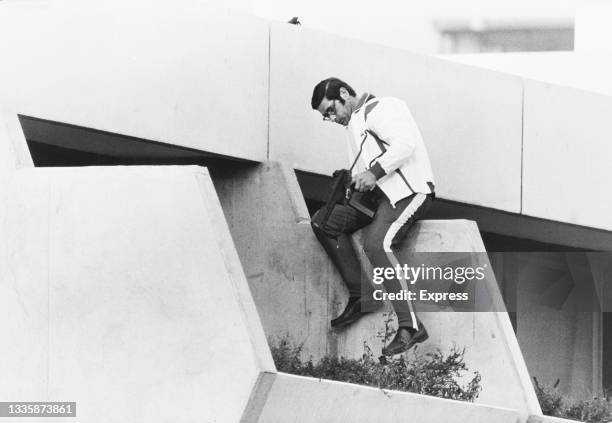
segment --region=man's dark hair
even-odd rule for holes
[[[321,81],[314,87],[311,103],[312,109],[318,109],[319,106],[324,98],[331,100],[339,100],[344,105],[344,101],[340,96],[340,88],[345,88],[351,96],[355,96],[356,94],[352,87],[343,81],[337,78],[332,77]]]

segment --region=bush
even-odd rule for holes
[[[464,387],[456,380],[469,370],[464,361],[464,351],[453,347],[448,354],[444,354],[439,350],[432,353],[420,354],[415,350],[409,355],[405,354],[398,357],[380,361],[375,358],[370,348],[364,343],[364,355],[359,359],[352,359],[341,357],[326,356],[316,363],[311,360],[303,363],[300,358],[302,346],[292,346],[286,337],[276,343],[270,342],[273,357],[278,370],[287,373],[359,384],[385,389],[403,391],[465,401],[474,401],[478,396],[481,389],[480,383],[481,377],[477,371],[472,378]]]
[[[602,423],[612,421],[612,408],[610,402],[604,398],[595,397],[591,399],[576,402],[568,407],[565,416],[567,418],[592,423]]]
[[[565,396],[558,390],[559,380],[552,386],[542,386],[534,376],[535,389],[543,413],[551,416],[581,421],[591,423],[606,423],[612,420],[612,404],[604,397],[595,397],[591,399],[577,401]]]

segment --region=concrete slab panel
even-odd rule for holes
[[[212,174],[218,193],[268,339],[274,343],[286,337],[296,345],[303,344],[303,358],[317,360],[326,354],[357,358],[364,353],[364,341],[377,354],[381,349],[379,333],[384,331],[384,316],[378,313],[367,316],[344,331],[330,331],[329,321],[340,313],[347,298],[346,290],[338,274],[313,234],[303,197],[296,189],[297,183],[294,173],[278,163],[267,163],[256,167],[229,171],[225,174]],[[483,390],[477,402],[483,404],[515,408],[526,418],[527,414],[540,414],[539,406],[507,313],[445,313],[423,313],[422,318],[430,334],[430,340],[419,349],[424,352],[439,348],[446,352],[454,345],[467,348],[466,361],[468,368],[481,372]],[[485,251],[476,224],[466,221],[422,221],[417,223],[403,245],[405,251]],[[492,298],[501,301],[497,284],[488,287]]]
[[[328,353],[337,354],[338,339],[336,335],[328,332],[328,317],[338,312],[343,300],[342,289],[332,264],[327,259],[312,232],[306,207],[293,172],[275,163],[261,165],[239,169],[226,169],[213,173],[213,179],[238,253],[248,281],[267,336],[273,342],[288,335],[297,343],[304,343],[307,353],[319,358]]]
[[[507,313],[497,311],[472,313],[464,312],[421,312],[419,317],[428,330],[431,339],[419,347],[421,353],[433,352],[437,349],[447,351],[454,346],[466,347],[465,360],[471,371],[478,370],[482,376],[481,385],[483,389],[476,403],[510,407],[520,409],[524,417],[528,413],[540,413],[539,406],[522,353]],[[399,248],[401,252],[398,256],[399,263],[410,263],[410,252],[486,252],[476,224],[465,220],[423,220],[416,223]],[[499,289],[495,281],[487,281],[486,291],[496,304],[492,310],[506,310]],[[352,346],[345,347],[351,351],[359,347],[363,333],[355,333],[348,339]],[[377,327],[380,333],[380,323],[371,318],[369,332],[373,344],[372,334]],[[368,260],[362,251],[362,260]],[[490,263],[480,263],[486,265],[490,268]]]
[[[197,0],[186,0],[178,8],[165,1],[114,1],[87,3],[61,0],[22,5],[2,4],[0,16],[0,53],[5,64],[0,70],[0,96],[4,105],[22,114],[252,160],[264,160],[267,154],[268,24],[254,17],[209,6]]]
[[[0,350],[12,352],[1,356],[0,373],[4,375],[19,375],[10,381],[5,378],[0,382],[0,398],[44,398],[46,394],[45,387],[48,380],[48,291],[39,287],[46,278],[48,267],[46,262],[39,259],[47,254],[45,244],[48,233],[40,230],[39,224],[44,226],[48,219],[48,215],[43,207],[28,201],[30,194],[44,203],[46,199],[46,186],[21,186],[17,190],[14,185],[18,173],[28,173],[32,171],[17,171],[21,168],[33,165],[16,115],[0,108],[0,238],[0,309],[2,313],[4,339],[0,344]],[[24,221],[24,216],[28,216],[33,222]]]
[[[268,398],[258,423],[293,422],[297,423],[322,422],[332,423],[339,422],[387,422],[391,423],[410,422],[447,423],[458,422],[486,422],[515,423],[519,421],[519,413],[515,410],[480,405],[402,392],[384,390],[351,384],[290,375],[279,373],[276,377]]]
[[[2,202],[1,237],[12,241],[1,248],[0,296],[6,316],[2,321],[3,332],[13,335],[11,342],[0,344],[2,378],[0,392],[5,399],[77,401],[78,416],[85,421],[239,421],[262,371],[275,371],[262,329],[236,255],[226,249],[233,248],[223,214],[205,168],[166,167],[94,168],[74,169],[45,169],[23,170],[11,188],[10,201]]]
[[[11,182],[17,178],[13,176],[2,180],[0,187],[0,235],[3,240],[0,244],[0,295],[1,325],[4,338],[0,345],[0,371],[4,376],[0,381],[0,396],[7,399],[40,401],[47,398],[49,343],[49,293],[47,288],[49,264],[48,259],[48,232],[42,228],[48,227],[49,215],[47,207],[48,197],[48,187],[46,183],[38,184],[26,179],[16,187]],[[34,171],[20,171],[29,174]],[[0,145],[4,142],[0,138]]]
[[[522,129],[522,83],[520,78],[497,73],[435,58],[370,44],[282,24],[271,24],[270,160],[281,161],[296,169],[329,174],[335,169],[347,167],[347,152],[344,131],[340,126],[322,123],[320,115],[311,109],[310,102],[313,86],[325,77],[336,76],[347,81],[359,92],[367,91],[379,96],[396,96],[407,102],[421,130],[432,161],[439,197],[515,212],[520,212],[521,145]]]
[[[534,81],[525,81],[524,161],[523,192],[523,213],[532,216],[608,230],[612,230],[612,202],[601,199],[601,193],[608,192],[612,182],[612,173],[608,159],[612,151],[610,140],[612,133],[612,122],[609,117],[612,112],[612,97]]]

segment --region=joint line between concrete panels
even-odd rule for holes
[[[519,213],[522,214],[523,212],[524,180],[524,156],[525,118],[525,82],[523,79],[522,82],[521,112],[521,146],[520,169],[520,204]]]
[[[268,24],[268,84],[267,113],[267,147],[266,158],[269,162],[270,158],[270,112],[271,106],[270,108],[271,100],[271,29],[272,24]]]

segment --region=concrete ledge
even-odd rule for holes
[[[391,423],[421,422],[436,423],[487,423],[491,422],[502,423],[516,423],[519,419],[519,411],[513,410],[396,391],[390,391],[340,382],[290,375],[279,373],[276,377],[260,416],[258,423],[318,423],[322,422],[331,423],[362,423],[380,422]]]
[[[554,417],[542,415],[532,415],[528,417],[527,423],[575,423],[578,421],[576,420],[572,420]]]

